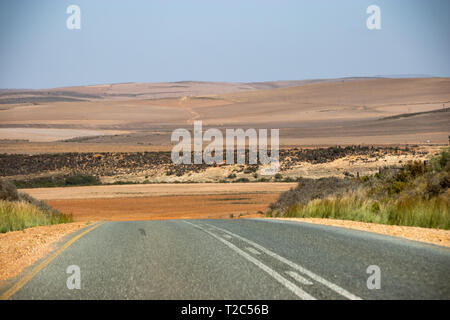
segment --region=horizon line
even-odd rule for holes
[[[278,82],[305,81],[318,81],[354,79],[416,79],[439,78],[450,78],[450,76],[429,75],[423,74],[400,74],[384,75],[362,76],[352,76],[324,78],[288,79],[280,80],[248,81],[220,81],[198,80],[187,80],[165,81],[136,81],[114,82],[108,82],[73,85],[52,87],[38,88],[0,88],[1,91],[25,90],[30,91],[49,90],[56,89],[80,87],[90,87],[104,85],[138,84],[148,84],[171,83],[184,83],[188,82],[201,83],[213,83],[236,84],[256,84]]]

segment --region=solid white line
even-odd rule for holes
[[[246,250],[253,254],[258,255],[260,255],[260,252],[255,249],[251,247],[247,247]]]
[[[332,283],[325,279],[287,259],[282,257],[275,253],[263,247],[252,241],[231,232],[227,230],[212,225],[206,224],[209,226],[228,234],[249,244],[258,249],[264,253],[286,264],[292,268],[306,275],[312,279],[326,286],[337,293],[351,300],[362,300],[361,298],[353,294],[333,283]]]
[[[201,230],[210,235],[218,240],[223,243],[231,249],[251,262],[267,273],[276,280],[300,298],[304,300],[317,300],[313,297],[282,276],[274,270],[268,266],[264,264],[250,255],[229,242],[214,234],[198,225],[185,221],[184,222],[193,226]]]
[[[301,276],[297,273],[294,271],[287,271],[285,272],[297,281],[302,284],[307,285],[313,285],[313,283],[307,279]]]

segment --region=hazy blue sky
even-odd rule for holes
[[[190,80],[247,82],[251,81],[284,80],[360,76],[417,74],[435,76],[450,76],[450,1],[444,0],[370,0],[314,0],[306,1],[292,0],[148,0],[144,1],[118,0],[113,1],[89,0],[82,1],[50,0],[31,1],[15,0],[0,0],[0,88],[46,88],[63,86],[123,82],[152,82]],[[366,26],[366,9],[371,3],[381,7],[381,30],[368,30]],[[71,3],[81,7],[81,30],[66,29],[66,9]]]

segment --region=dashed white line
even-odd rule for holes
[[[298,282],[305,285],[313,285],[313,283],[307,279],[303,277],[294,271],[286,271],[287,274],[293,278]]]
[[[299,265],[267,249],[252,241],[231,232],[227,230],[211,225],[207,224],[208,226],[220,231],[226,233],[251,245],[262,252],[284,263],[293,269],[301,273],[306,275],[310,278],[325,286],[339,294],[351,300],[362,300],[361,298],[353,294],[333,283],[327,280]]]
[[[213,233],[202,227],[198,225],[185,221],[184,222],[193,226],[201,230],[215,238],[246,259],[254,264],[267,273],[276,280],[301,299],[306,300],[316,300],[315,298],[304,291],[296,285],[287,279],[282,276],[277,272],[268,266],[264,264],[236,246]]]

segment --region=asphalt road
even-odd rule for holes
[[[107,222],[83,236],[62,252],[13,295],[10,299],[450,299],[450,249],[396,238],[340,228],[303,223],[240,219],[236,220],[182,220],[158,221]],[[71,275],[65,272],[70,265],[79,266],[81,289],[68,289],[67,280]],[[369,289],[367,267],[377,265],[380,271],[380,289]]]

